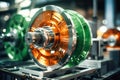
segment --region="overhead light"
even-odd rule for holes
[[[8,2],[0,1],[0,11],[4,11],[9,9],[10,4]]]
[[[15,0],[16,5],[17,4],[20,4],[20,7],[26,7],[30,6],[31,2],[31,0]]]

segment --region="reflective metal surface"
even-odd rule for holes
[[[116,29],[109,29],[103,34],[102,38],[107,40],[108,42],[108,46],[106,47],[112,47],[113,48],[120,47],[120,31]]]
[[[26,35],[26,39],[29,45],[30,45],[31,55],[32,57],[35,61],[41,68],[45,68],[48,70],[52,70],[57,69],[63,66],[64,66],[67,62],[69,66],[74,66],[78,64],[83,60],[85,59],[88,53],[89,49],[91,45],[91,32],[88,24],[86,20],[82,16],[75,12],[71,10],[65,10],[57,6],[51,5],[47,5],[49,6],[42,7],[35,15],[32,19],[31,23],[30,24],[30,29],[29,29],[27,34]]]

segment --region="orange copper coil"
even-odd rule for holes
[[[107,47],[115,48],[120,47],[120,31],[119,31],[116,29],[109,29],[103,34],[102,38],[108,40],[108,43]]]
[[[46,49],[44,47],[38,48],[32,47],[35,45],[31,44],[30,45],[31,50],[32,48],[32,53],[33,55],[38,61],[39,62],[43,65],[48,66],[54,65],[58,63],[59,61],[59,60],[63,58],[65,54],[67,49],[68,49],[68,42],[69,34],[67,25],[65,21],[62,16],[58,13],[54,11],[45,11],[41,13],[34,21],[29,31],[32,32],[33,32],[38,28],[44,28],[45,26],[49,26],[52,30],[54,34],[54,39],[50,38],[49,37],[49,41],[52,40],[54,40],[53,45],[50,47],[52,48]]]

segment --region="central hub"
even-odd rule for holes
[[[26,41],[27,39],[28,44],[32,44],[37,48],[42,48],[49,49],[53,46],[54,40],[54,34],[51,28],[49,27],[41,27],[43,28],[38,28],[33,32],[28,32],[26,36]]]

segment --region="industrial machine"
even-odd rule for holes
[[[29,29],[27,34],[26,35],[26,39],[30,47],[32,55],[32,57],[37,64],[42,68],[46,68],[49,70],[53,70],[59,68],[63,66],[67,63],[68,66],[74,66],[78,64],[86,58],[88,54],[88,52],[91,46],[91,33],[89,25],[82,15],[80,15],[74,11],[70,10],[65,10],[59,7],[51,5],[41,8],[38,12],[37,12],[30,23],[30,29]]]
[[[109,80],[114,74],[119,75],[120,70],[119,65],[120,67],[119,62],[120,58],[118,57],[119,53],[119,50],[114,52],[114,48],[119,48],[120,35],[119,31],[115,29],[111,29],[104,33],[102,37],[103,38],[96,38],[96,34],[94,34],[92,38],[92,36],[91,25],[83,16],[72,10],[67,10],[57,6],[53,5],[49,5],[42,7],[36,12],[35,13],[30,22],[25,19],[27,18],[20,15],[14,15],[11,19],[6,30],[6,33],[3,38],[6,51],[11,59],[16,60],[12,62],[11,61],[7,61],[3,63],[0,60],[0,78],[3,80],[22,80],[26,79],[31,80],[81,80]],[[104,57],[104,51],[108,48],[112,49],[112,53],[110,50],[109,54],[109,58]],[[32,59],[26,61],[28,55],[30,55]],[[94,26],[92,30],[94,30],[94,28],[98,24],[94,23],[96,25],[92,24]],[[25,61],[21,61],[21,60],[25,60]],[[94,32],[95,33],[96,29]]]
[[[109,58],[113,60],[114,68],[115,70],[115,68],[119,68],[120,66],[120,56],[119,58],[120,54],[120,31],[115,28],[111,29],[109,29],[104,33],[102,37],[104,41],[105,41],[107,45],[105,46],[108,53],[106,53],[103,55],[107,58]]]
[[[19,9],[17,13],[12,13],[10,17],[10,15],[4,15],[6,16],[2,18],[6,20],[6,22],[4,21],[5,26],[4,24],[3,29],[1,29],[0,37],[0,41],[3,45],[4,50],[5,49],[4,51],[10,59],[10,60],[15,61],[22,61],[30,59],[30,57],[28,51],[28,47],[26,43],[25,42],[25,34],[29,25],[29,23],[31,19],[31,17],[35,14],[38,9],[37,8],[30,10],[28,9],[20,10]],[[24,14],[25,13],[27,14]]]
[[[30,78],[43,79],[71,79],[80,78],[80,76],[91,74],[96,71],[96,69],[88,68],[82,68],[78,66],[77,65],[81,62],[86,59],[89,52],[89,50],[92,44],[91,33],[90,27],[88,23],[85,18],[76,12],[71,10],[66,10],[60,7],[52,5],[47,5],[49,6],[42,7],[33,17],[30,22],[28,31],[25,35],[25,30],[27,30],[27,22],[28,21],[24,22],[25,18],[20,18],[23,16],[17,15],[17,22],[11,22],[13,27],[8,27],[7,32],[11,33],[9,38],[11,41],[16,40],[16,43],[21,43],[22,44],[10,45],[15,43],[10,42],[10,43],[5,44],[7,48],[8,53],[14,58],[20,60],[22,54],[22,59],[24,55],[27,55],[27,47],[26,43],[22,43],[25,39],[30,49],[30,54],[34,61],[30,61],[32,64],[27,65],[23,64],[18,66],[18,64],[15,66],[8,68],[5,67],[1,69],[1,73],[2,71],[3,73],[7,71],[12,75],[16,74],[17,76],[12,78],[14,78],[22,76],[25,76]],[[78,73],[77,74],[75,78],[75,76],[67,76],[67,75],[75,73],[74,72]],[[14,52],[12,50],[13,46],[16,47]],[[36,62],[39,66],[36,65],[31,62]],[[20,49],[21,47],[21,51],[17,51],[19,47]],[[16,35],[12,35],[13,33],[17,33]],[[63,75],[66,75],[64,78]],[[26,25],[23,27],[21,26]],[[9,52],[13,52],[12,53],[9,53]],[[20,57],[17,56],[19,55]]]
[[[108,29],[102,36],[103,39],[106,40],[108,45],[106,46],[109,47],[114,48],[118,47],[119,49],[120,45],[120,31],[116,29]]]
[[[119,41],[120,35],[119,36],[120,32],[120,31],[116,29],[110,29],[106,30],[101,37],[102,38],[94,38],[92,39],[93,43],[89,57],[89,58],[84,61],[80,64],[79,65],[79,66],[89,68],[89,67],[99,69],[99,74],[100,76],[105,78],[106,80],[109,79],[108,77],[116,73],[117,73],[117,70],[119,73],[120,61],[120,57],[119,59],[120,53],[120,48],[119,44],[120,40]]]
[[[6,26],[6,29],[4,29],[4,35],[1,36],[1,38],[3,42],[5,49],[6,52],[10,59],[17,61],[21,60],[25,60],[28,59],[29,55],[28,54],[28,47],[25,42],[25,39],[24,39],[27,27],[28,27],[29,21],[26,20],[26,18],[19,14],[14,14],[6,24],[7,28]]]

